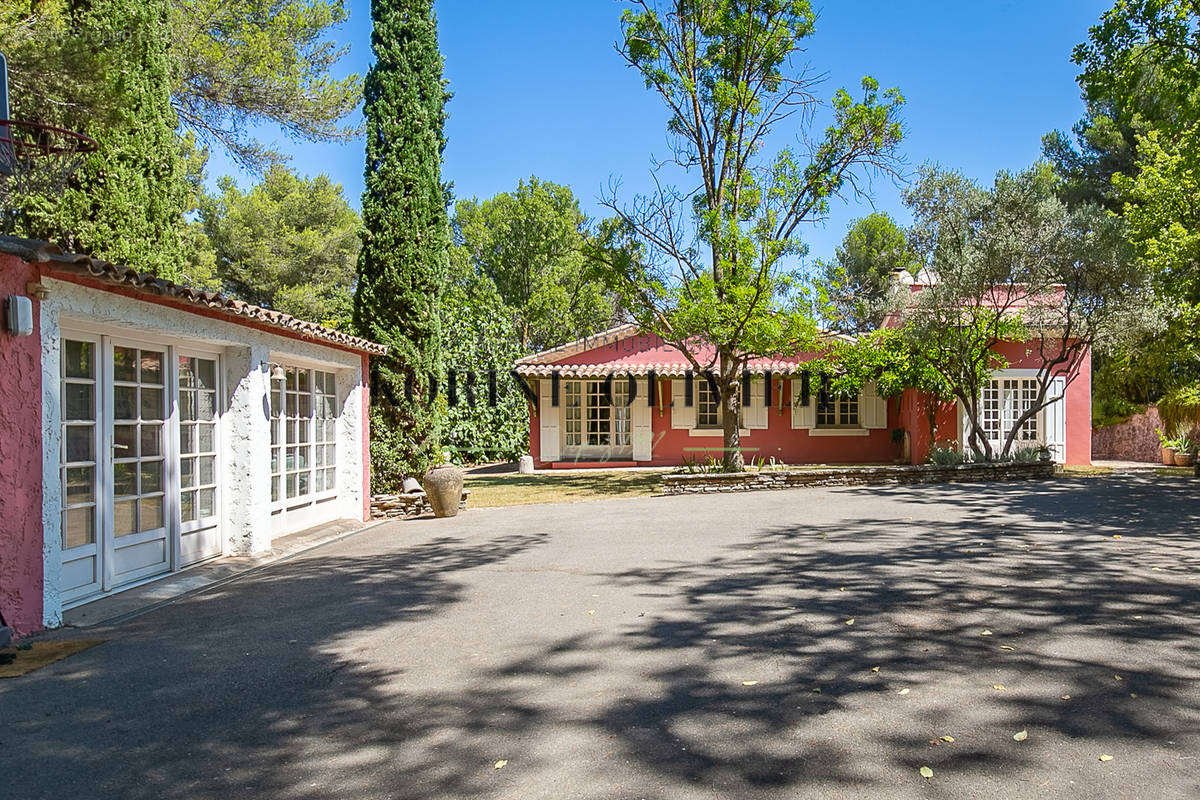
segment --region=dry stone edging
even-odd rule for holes
[[[392,519],[400,518],[411,519],[432,514],[433,510],[424,491],[401,494],[387,494],[373,495],[371,501],[371,520]],[[463,489],[462,495],[459,506],[460,510],[466,510],[470,490]]]
[[[663,492],[668,495],[755,491],[817,486],[908,484],[1026,480],[1051,478],[1055,473],[1055,464],[1040,462],[1007,462],[952,465],[922,465],[765,471],[759,472],[676,474],[665,475],[662,480]]]

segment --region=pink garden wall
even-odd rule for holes
[[[34,331],[32,335],[19,337],[0,330],[0,381],[5,388],[0,394],[0,613],[9,627],[20,635],[42,627],[43,579],[42,503],[41,348],[36,298],[34,304]],[[10,295],[28,296],[27,283],[39,280],[38,268],[15,257],[0,254],[0,298],[7,299]]]

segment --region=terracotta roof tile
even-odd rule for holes
[[[19,257],[27,262],[48,264],[119,286],[125,286],[141,292],[179,299],[192,304],[283,329],[299,336],[377,355],[387,354],[387,347],[322,325],[298,319],[290,315],[242,301],[224,294],[181,285],[148,273],[139,272],[129,267],[84,255],[64,252],[60,247],[48,242],[0,235],[0,252]]]

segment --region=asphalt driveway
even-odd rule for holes
[[[108,642],[22,678],[0,681],[0,795],[7,798],[647,798],[1197,798],[1200,792],[1200,516],[1196,481],[1115,477],[1030,484],[814,489],[741,495],[641,498],[472,511],[454,520],[390,523],[100,632]]]

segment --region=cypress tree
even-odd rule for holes
[[[376,60],[365,81],[366,153],[365,188],[362,200],[363,233],[353,323],[362,336],[389,346],[389,356],[374,360],[372,460],[378,489],[391,488],[403,474],[419,474],[427,467],[438,446],[436,406],[427,402],[431,378],[440,372],[439,298],[445,278],[449,240],[446,190],[441,181],[445,92],[432,0],[372,0],[372,48]]]
[[[79,120],[55,119],[49,104],[32,97],[18,98],[14,112],[24,118],[81,128],[99,142],[99,150],[84,161],[62,193],[52,192],[21,198],[15,233],[56,241],[66,247],[172,278],[178,277],[183,261],[180,234],[189,194],[170,96],[171,82],[169,0],[75,0],[68,5],[65,52],[87,65],[92,112]]]

